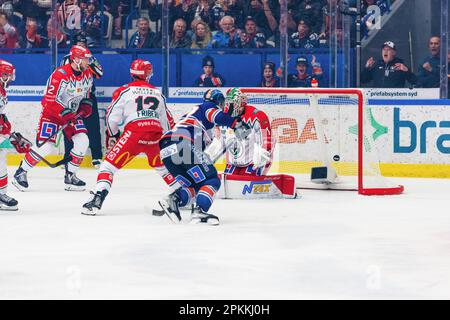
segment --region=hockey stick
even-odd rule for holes
[[[39,153],[32,149],[32,142],[27,139],[23,137],[20,133],[16,132],[12,132],[9,138],[9,141],[14,145],[20,143],[20,142],[25,143],[29,145],[29,147],[28,151],[19,151],[21,153],[28,152],[38,158],[50,167],[53,168],[57,167],[70,161],[72,157],[65,157],[55,163],[51,163],[42,156]],[[16,146],[15,146],[17,150],[19,150]]]
[[[68,156],[54,163],[51,163],[38,153],[35,151],[31,149],[30,148],[30,153],[37,157],[43,162],[51,168],[55,168],[65,164],[71,161],[72,157]]]

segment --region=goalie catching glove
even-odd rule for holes
[[[18,153],[26,153],[30,151],[32,144],[28,139],[24,138],[21,134],[17,132],[13,132],[12,134],[11,132],[10,138],[9,138],[12,145],[14,146]]]

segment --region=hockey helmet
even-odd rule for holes
[[[140,59],[135,59],[131,64],[130,70],[130,74],[132,78],[137,78],[148,82],[153,75],[153,68],[152,64],[148,61]]]
[[[92,54],[89,49],[78,45],[75,45],[71,47],[70,52],[70,58],[72,62],[75,58],[84,59],[88,59],[92,58]]]
[[[0,80],[3,82],[5,87],[7,87],[9,83],[10,82],[15,80],[15,69],[14,65],[4,60],[0,59]],[[5,81],[4,77],[5,79],[7,75],[7,79]]]
[[[216,105],[222,109],[224,108],[225,102],[225,98],[221,91],[217,89],[210,89],[206,91],[203,96],[203,100],[215,103]]]
[[[224,112],[230,115],[231,116],[236,117],[241,115],[244,113],[244,109],[247,103],[247,96],[238,88],[233,88],[227,91],[226,99],[226,103],[225,107]]]

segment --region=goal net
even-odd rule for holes
[[[363,92],[357,89],[330,89],[306,88],[302,89],[270,88],[241,88],[248,98],[248,104],[266,112],[271,122],[272,133],[276,142],[274,152],[273,162],[270,173],[287,173],[295,176],[297,188],[312,188],[346,190],[357,190],[360,194],[369,195],[381,195],[398,194],[403,191],[403,187],[392,183],[382,175],[380,168],[379,155],[383,150],[378,150],[376,141],[387,129],[377,123],[373,112],[365,102]]]

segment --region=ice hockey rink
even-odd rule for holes
[[[156,173],[145,170],[123,170],[117,174],[111,191],[100,214],[94,217],[81,215],[80,208],[89,196],[87,192],[68,192],[63,190],[63,170],[38,167],[29,173],[30,191],[23,194],[10,185],[10,194],[19,200],[19,212],[0,212],[0,299],[320,299],[407,299],[450,298],[450,216],[448,209],[449,180],[427,179],[395,179],[405,186],[405,193],[399,196],[379,197],[364,197],[348,191],[301,191],[301,198],[293,200],[217,200],[211,210],[221,218],[221,226],[175,225],[166,217],[152,216],[149,210],[165,192],[165,187]],[[78,174],[92,187],[96,178],[96,170],[82,168]],[[10,175],[16,169],[9,166]]]

